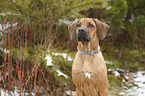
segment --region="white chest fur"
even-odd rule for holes
[[[89,78],[90,79],[91,78],[91,74],[87,72],[85,74],[85,78]]]

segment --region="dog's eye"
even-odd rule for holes
[[[95,27],[94,26],[94,24],[93,26],[90,22],[88,26],[91,28]]]
[[[77,24],[77,27],[80,27],[80,24]]]

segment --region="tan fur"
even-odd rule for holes
[[[102,22],[97,19],[94,19],[95,23],[96,21],[97,29],[97,33],[99,40],[103,40],[105,37],[108,31],[109,27],[108,25]]]
[[[74,96],[108,96],[109,90],[109,85],[107,75],[107,70],[104,58],[103,57],[101,52],[98,53],[94,55],[83,55],[78,52],[77,53],[75,59],[73,63],[72,70],[72,75],[73,81],[76,87],[76,94],[75,92]],[[101,30],[103,35],[102,35],[101,39],[103,39],[106,35],[107,31],[105,27],[109,25],[104,24],[106,23],[101,23],[101,21],[96,21],[95,19],[87,18],[83,18],[69,26],[69,30],[70,29],[72,25],[76,24],[75,26],[79,23],[81,26],[87,30],[88,34],[91,38],[91,41],[89,42],[78,42],[78,46],[79,50],[84,51],[90,51],[98,49],[99,43],[98,35],[97,31],[98,29],[96,28],[103,28],[99,30]],[[77,34],[79,27],[74,27],[72,32],[71,30],[70,33],[73,32],[74,32],[74,28],[75,30],[75,34]],[[92,28],[88,27],[89,22],[95,26]],[[101,25],[97,24],[97,22],[102,24]],[[74,39],[73,35],[71,39]],[[104,27],[99,27],[102,26]]]
[[[68,26],[69,33],[70,37],[70,41],[71,40],[75,39],[76,35],[76,27],[79,20],[78,21],[73,23]]]

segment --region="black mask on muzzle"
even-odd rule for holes
[[[88,42],[92,39],[88,36],[88,32],[83,28],[79,28],[77,36],[78,41],[86,42],[86,41]]]

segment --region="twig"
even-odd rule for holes
[[[31,77],[32,76],[33,76],[35,72],[38,68],[40,66],[40,62],[38,65],[35,65],[31,73],[31,76],[30,74],[25,84],[25,86],[23,90],[23,92],[25,92],[26,86]]]

